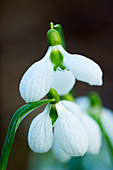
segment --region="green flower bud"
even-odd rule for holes
[[[52,105],[50,110],[49,117],[51,118],[52,124],[53,125],[57,119],[58,117],[58,115],[55,105]]]
[[[47,33],[47,41],[49,46],[51,46],[60,45],[61,43],[61,39],[59,33],[54,29],[50,29]]]
[[[47,95],[48,99],[55,99],[55,101],[51,102],[51,104],[55,104],[59,102],[60,100],[60,98],[56,90],[52,88],[51,88]]]

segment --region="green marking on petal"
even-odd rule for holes
[[[62,62],[63,64],[63,56],[61,52],[56,48],[58,47],[53,47],[52,51],[50,55],[51,62],[54,64],[54,68],[53,66],[54,71],[56,71],[58,67],[62,69],[63,70],[67,67],[63,66]]]
[[[51,118],[52,124],[53,125],[56,121],[58,117],[58,115],[55,105],[52,105],[50,110],[49,117]]]

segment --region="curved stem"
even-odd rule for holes
[[[16,111],[11,120],[9,126],[6,137],[3,148],[0,159],[0,170],[6,170],[8,160],[10,152],[13,142],[16,131],[18,127],[21,122],[30,112],[34,110],[40,106],[44,104],[50,103],[51,102],[55,100],[53,99],[46,99],[48,100],[43,100],[31,103],[29,103],[23,106]]]

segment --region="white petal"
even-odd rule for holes
[[[90,102],[89,98],[85,96],[83,96],[75,98],[75,103],[83,110],[87,110],[90,106]]]
[[[44,97],[49,91],[52,85],[53,81],[53,68],[51,63],[48,57],[46,56],[49,56],[51,51],[51,48],[49,48],[44,58],[41,60],[35,63],[26,71],[21,80],[19,90],[20,88],[20,93],[23,99],[27,102],[32,102],[37,101]]]
[[[60,147],[56,141],[55,139],[54,141],[53,148],[52,149],[53,153],[57,159],[61,162],[65,163],[69,161],[71,158],[71,157],[64,152]]]
[[[56,108],[59,116],[54,125],[54,131],[55,139],[59,145],[65,153],[71,156],[83,156],[87,150],[88,146],[88,140],[86,132],[79,118],[66,109],[64,107],[61,103],[57,103],[59,104],[56,104]]]
[[[113,111],[109,109],[105,108],[102,109],[101,118],[102,124],[104,129],[109,137],[113,147]]]
[[[52,87],[53,88],[57,91],[59,95],[64,95],[68,93],[73,87],[75,83],[75,79],[74,75],[69,71],[66,70],[62,71],[54,71],[54,81]]]
[[[79,107],[78,105],[77,107],[77,104],[73,102],[65,100],[62,100],[61,102],[66,109],[74,114],[80,118],[81,118],[82,114],[81,116],[81,111]]]
[[[52,146],[53,142],[53,138],[52,125],[51,121],[49,117],[49,115],[50,105],[48,104],[43,112],[33,119],[33,120],[30,126],[28,136],[28,142],[31,149],[35,152],[43,153],[48,151]]]
[[[85,113],[83,113],[82,116],[82,123],[83,123],[87,133],[88,137],[89,144],[88,145],[88,152],[94,154],[98,154],[100,150],[102,143],[102,137],[100,129],[97,123],[89,116]]]
[[[81,81],[89,83],[91,85],[102,85],[102,71],[98,64],[97,64],[93,61],[90,59],[88,59],[88,58],[81,55],[74,54],[70,54],[64,50],[62,46],[60,44],[58,47],[62,54],[63,54],[64,58],[64,65],[69,69],[70,69],[75,76],[75,78]]]

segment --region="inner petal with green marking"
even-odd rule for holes
[[[52,49],[50,56],[51,61],[54,65],[54,67],[53,68],[55,72],[59,66],[59,69],[60,67],[62,71],[63,70],[66,68],[62,63],[63,63],[63,57],[62,53],[58,50],[57,46],[53,46]]]

